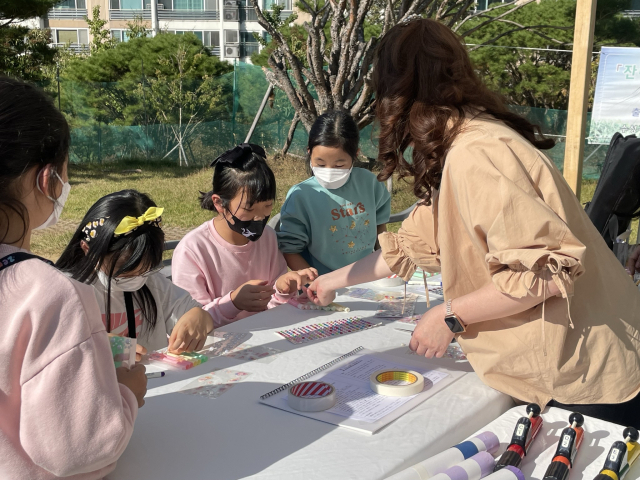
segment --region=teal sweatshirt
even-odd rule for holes
[[[347,183],[338,189],[328,190],[323,187],[312,177],[292,187],[289,191],[281,210],[280,227],[278,234],[278,245],[282,253],[299,253],[322,275],[350,264],[372,253],[377,239],[377,226],[388,222],[390,215],[390,195],[383,183],[379,182],[374,174],[364,169],[354,167]]]

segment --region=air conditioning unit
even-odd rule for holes
[[[225,46],[225,58],[240,58],[240,47],[238,46]]]
[[[225,8],[224,13],[224,20],[227,21],[235,21],[235,22],[239,21],[239,11],[236,7],[236,9],[231,9]]]

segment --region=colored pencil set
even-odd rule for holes
[[[278,331],[277,334],[294,344],[300,344],[315,340],[348,334],[376,327],[383,324],[381,323],[375,324],[364,320],[358,316],[349,318],[304,326],[289,330]]]

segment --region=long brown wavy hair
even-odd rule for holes
[[[414,195],[427,205],[431,204],[432,188],[439,188],[446,155],[456,137],[462,130],[466,114],[489,115],[499,120],[517,132],[539,149],[550,149],[554,144],[553,140],[542,137],[540,129],[522,117],[509,111],[503,99],[488,89],[475,73],[472,63],[462,39],[449,28],[434,20],[418,19],[393,27],[383,38],[377,50],[373,78],[376,90],[376,116],[380,126],[378,159],[384,167],[378,178],[384,181],[397,171],[401,178],[414,176]],[[409,163],[403,159],[403,152],[413,144],[413,162]]]

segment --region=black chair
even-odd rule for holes
[[[172,259],[167,259],[162,261],[163,269],[162,267],[161,273],[166,277],[171,280],[172,276],[171,271],[171,267]],[[164,243],[163,250],[164,251],[174,250],[180,242],[178,241],[168,241]]]

